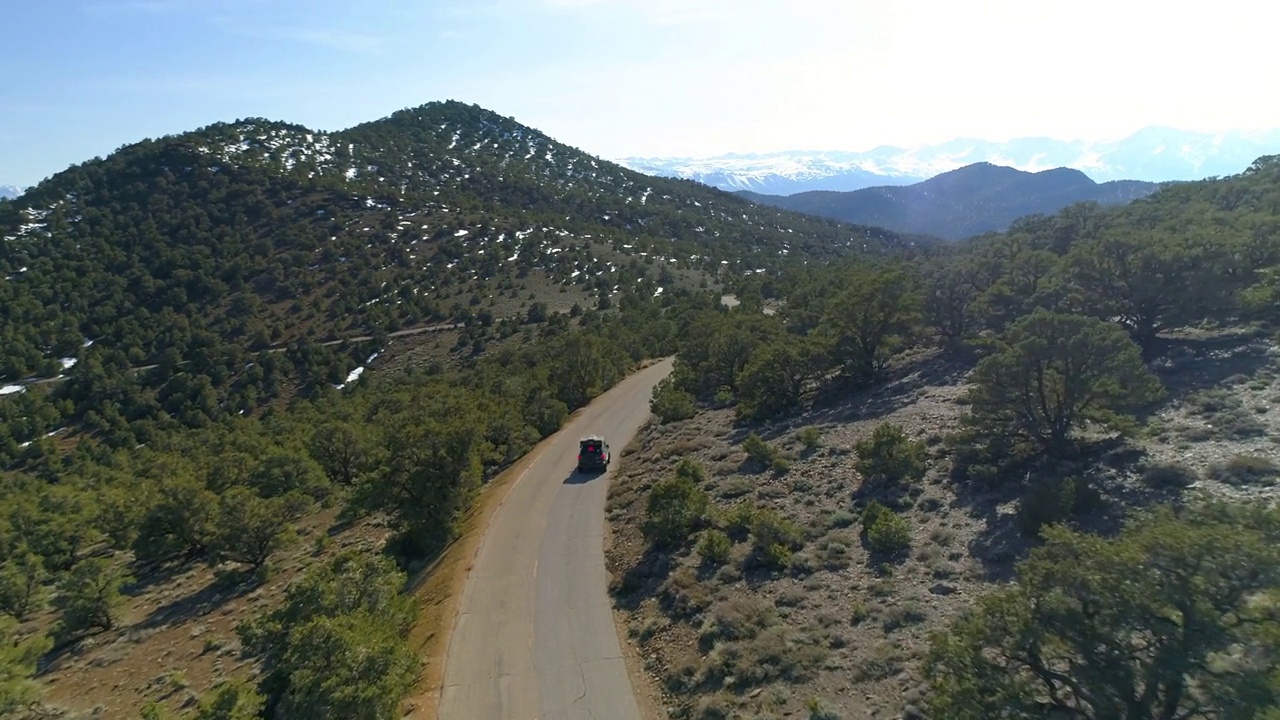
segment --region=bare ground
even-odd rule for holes
[[[925,352],[891,367],[891,383],[870,392],[853,394],[783,426],[758,430],[791,460],[787,472],[755,472],[740,445],[747,432],[733,425],[732,409],[707,410],[687,422],[647,426],[624,455],[612,488],[609,509],[612,539],[607,553],[621,635],[672,717],[717,718],[806,717],[817,706],[843,718],[911,718],[924,688],[919,665],[929,637],[996,583],[1007,579],[1033,544],[1017,524],[1018,490],[960,486],[949,479],[950,460],[942,437],[958,428],[966,368]],[[1280,467],[1280,352],[1270,337],[1235,332],[1172,337],[1152,365],[1169,389],[1169,398],[1152,411],[1135,439],[1098,442],[1079,467],[1104,497],[1102,508],[1076,524],[1102,532],[1114,529],[1127,508],[1174,497],[1186,483],[1231,496],[1276,496]],[[805,544],[786,571],[770,571],[748,562],[748,542],[734,542],[730,562],[717,569],[705,567],[691,548],[669,555],[651,550],[639,531],[648,489],[686,457],[696,458],[709,472],[704,487],[721,513],[743,500],[779,511],[805,529]],[[853,500],[870,492],[854,468],[853,445],[882,421],[897,423],[931,449],[928,475],[900,497],[877,497],[895,503],[913,531],[909,557],[887,564],[868,556]],[[799,433],[811,425],[821,434],[818,448],[806,448]],[[1170,463],[1184,482],[1165,483]]]

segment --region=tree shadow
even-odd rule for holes
[[[253,570],[237,570],[218,574],[201,589],[193,594],[180,598],[155,609],[135,627],[139,629],[153,629],[182,623],[194,618],[207,615],[227,603],[243,596],[262,585],[258,575]]]
[[[805,418],[810,423],[849,423],[882,418],[919,401],[922,393],[929,387],[953,386],[961,383],[973,366],[973,359],[968,356],[948,355],[936,350],[924,353],[887,368],[884,375],[872,386],[863,388],[833,385],[821,392],[812,410]]]
[[[1017,564],[1042,542],[1036,512],[1025,507],[1030,502],[1035,507],[1034,493],[1070,481],[1074,482],[1073,507],[1065,508],[1051,495],[1047,506],[1057,522],[1077,531],[1107,537],[1117,535],[1133,512],[1159,504],[1180,502],[1182,488],[1148,486],[1136,480],[1148,459],[1145,452],[1121,437],[1079,443],[1069,452],[1057,455],[1039,454],[1006,464],[982,478],[950,479],[955,497],[950,506],[982,521],[984,527],[968,545],[968,552],[980,565],[986,580],[998,583],[1015,579]]]
[[[616,607],[630,611],[636,611],[646,599],[658,596],[674,565],[671,553],[650,542],[641,556],[636,562],[626,569],[622,576],[610,584],[609,593]]]
[[[1275,361],[1270,352],[1272,345],[1263,331],[1254,331],[1195,338],[1159,337],[1147,348],[1148,366],[1166,388],[1168,395],[1166,402],[1179,401],[1195,393],[1219,386],[1234,376],[1252,376]]]

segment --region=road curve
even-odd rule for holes
[[[642,720],[623,659],[608,595],[603,551],[604,509],[610,475],[575,476],[577,439],[592,432],[604,435],[616,457],[650,415],[649,404],[652,388],[672,370],[671,358],[632,375],[595,400],[558,433],[515,482],[492,517],[468,576],[445,659],[439,714],[441,720]]]

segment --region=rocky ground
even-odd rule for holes
[[[748,430],[734,426],[732,409],[709,410],[688,421],[647,427],[624,455],[611,491],[608,561],[623,636],[674,718],[912,718],[924,685],[918,668],[931,632],[940,629],[996,582],[1007,580],[1033,543],[1017,522],[1018,491],[963,486],[951,480],[946,435],[955,431],[962,415],[966,368],[929,352],[896,363],[892,382],[872,392],[853,395],[782,426],[757,429],[790,463],[785,471],[756,470],[741,447]],[[1190,486],[1235,496],[1277,495],[1280,451],[1280,352],[1271,338],[1255,333],[1190,334],[1170,340],[1152,366],[1169,390],[1168,397],[1129,441],[1102,443],[1081,466],[1091,485],[1102,492],[1102,507],[1076,523],[1106,532],[1129,507],[1166,499]],[[671,556],[650,550],[640,531],[648,489],[688,456],[704,465],[714,512],[726,519],[742,501],[774,510],[802,527],[805,541],[785,571],[767,570],[749,561],[749,542],[734,542],[728,564],[712,569],[690,547]],[[870,557],[855,512],[855,497],[867,500],[852,447],[885,420],[899,425],[929,447],[929,472],[894,503],[911,528],[910,556],[892,564]]]

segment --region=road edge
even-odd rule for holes
[[[670,720],[658,680],[647,668],[639,647],[630,640],[628,618],[625,612],[617,607],[611,592],[607,591],[611,614],[622,655],[633,693],[642,716],[648,720]],[[604,538],[603,549],[606,554],[614,539],[614,525],[606,512],[604,523]],[[650,429],[653,419],[652,415],[637,432],[633,442]],[[619,469],[626,464],[628,453],[624,451]],[[616,475],[610,477],[610,492]]]

